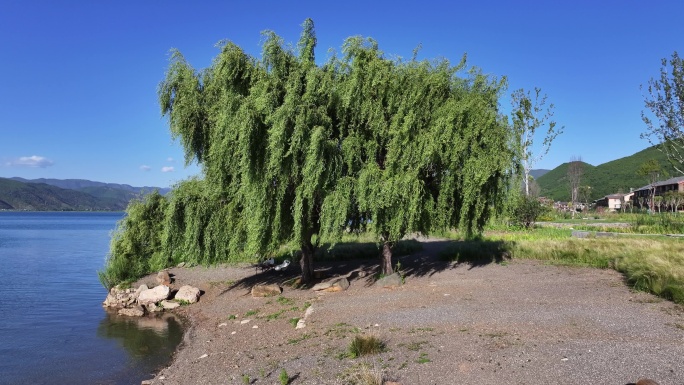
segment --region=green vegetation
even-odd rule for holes
[[[645,107],[649,110],[649,114],[642,112],[642,118],[647,127],[647,131],[640,136],[652,143],[658,143],[662,145],[663,151],[668,157],[670,163],[680,174],[684,173],[684,61],[675,50],[670,59],[664,58],[661,61],[660,79],[652,79],[648,82],[647,93],[645,100]]]
[[[348,349],[348,353],[349,357],[353,358],[380,353],[385,351],[386,347],[384,342],[378,338],[371,335],[367,336],[357,335],[352,339]]]
[[[281,385],[285,385],[289,384],[290,380],[289,376],[286,370],[283,368],[280,373],[279,376],[279,380]]]
[[[261,58],[252,57],[233,43],[224,42],[210,68],[194,70],[177,50],[172,53],[171,62],[158,91],[162,114],[168,118],[170,131],[184,149],[186,163],[198,162],[203,177],[183,181],[165,198],[134,203],[129,207],[127,220],[120,222],[113,240],[107,265],[101,276],[105,285],[112,285],[182,261],[206,265],[222,262],[251,261],[278,255],[285,248],[296,248],[302,270],[301,283],[306,284],[312,279],[314,254],[322,246],[342,241],[346,233],[369,233],[382,248],[382,271],[392,273],[392,256],[404,235],[414,232],[426,233],[456,228],[468,235],[481,231],[497,202],[501,201],[514,166],[513,131],[497,107],[506,81],[489,77],[476,69],[466,69],[465,58],[455,66],[445,60],[389,59],[371,38],[351,37],[344,42],[340,56],[334,55],[323,65],[315,64],[316,37],[312,20],[306,20],[296,51],[273,32],[265,32]],[[134,234],[137,220],[157,222],[142,238]],[[135,212],[151,212],[155,218],[142,218]],[[129,265],[129,273],[119,270]]]
[[[660,163],[668,174],[673,176],[680,175],[668,162],[666,154],[659,150],[657,146],[653,146],[627,157],[615,160],[596,166],[582,162],[583,171],[581,184],[591,186],[589,202],[607,195],[619,192],[627,193],[632,188],[640,188],[647,184],[647,180],[636,173],[642,164],[652,159]],[[570,201],[570,190],[567,178],[569,163],[564,163],[540,177],[536,180],[541,189],[540,195],[554,200]]]
[[[661,237],[625,236],[605,238],[588,238],[584,239],[570,238],[570,230],[548,229],[536,229],[528,232],[499,232],[493,233],[482,239],[457,242],[444,253],[445,258],[458,262],[487,263],[501,261],[505,258],[535,259],[558,265],[612,268],[622,273],[628,282],[636,289],[646,291],[678,303],[684,303],[684,240]]]

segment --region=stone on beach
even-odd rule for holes
[[[117,312],[117,314],[125,316],[138,317],[142,316],[146,313],[145,312],[142,306],[138,305],[135,306],[131,308],[127,308],[121,309]]]
[[[138,299],[138,303],[142,305],[146,305],[152,303],[156,303],[168,299],[170,291],[169,287],[164,285],[159,285],[152,289],[144,290],[139,294]]]
[[[174,299],[178,301],[185,301],[192,304],[197,302],[200,296],[200,291],[198,288],[187,285],[183,285],[178,291],[175,295]]]
[[[274,284],[272,285],[256,285],[252,287],[251,293],[252,297],[263,297],[276,296],[282,293],[282,288],[279,286]]]
[[[165,309],[171,310],[176,308],[180,306],[181,305],[177,302],[165,300],[164,300],[159,304]]]
[[[171,282],[171,278],[168,272],[166,271],[160,271],[157,275],[156,280],[158,284],[163,285],[169,286]]]

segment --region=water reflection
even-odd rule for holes
[[[158,315],[139,317],[129,317],[117,315],[115,311],[106,311],[107,316],[103,318],[98,327],[97,333],[99,337],[113,340],[119,343],[129,355],[130,359],[128,370],[133,370],[148,374],[152,373],[169,363],[173,354],[183,337],[183,329],[181,320],[176,316],[170,313],[163,313]]]

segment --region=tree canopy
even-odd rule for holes
[[[659,79],[652,79],[648,82],[647,93],[645,97],[645,106],[650,111],[650,115],[642,111],[642,118],[647,126],[647,131],[640,136],[648,140],[652,144],[662,144],[658,147],[667,154],[669,160],[678,173],[684,174],[684,61],[675,50],[669,61],[665,57],[661,61],[662,66]]]
[[[306,19],[297,49],[288,46],[273,32],[265,31],[261,58],[252,57],[232,42],[221,42],[221,51],[208,68],[196,71],[177,50],[172,53],[170,65],[158,91],[162,114],[168,118],[170,131],[184,148],[186,163],[198,162],[203,178],[179,183],[169,198],[162,241],[170,261],[176,261],[187,251],[201,260],[216,262],[237,251],[259,257],[273,252],[285,243],[296,243],[301,249],[302,283],[311,280],[313,252],[323,238],[335,242],[347,231],[372,231],[384,245],[383,273],[391,270],[391,245],[410,232],[426,233],[458,227],[468,235],[482,229],[512,170],[511,132],[505,117],[498,112],[498,100],[506,85],[504,80],[494,79],[474,69],[466,70],[465,58],[455,66],[444,60],[389,59],[379,48],[376,40],[353,36],[344,42],[340,56],[332,55],[322,65],[315,61],[316,36],[312,20]]]

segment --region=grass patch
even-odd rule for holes
[[[294,303],[294,300],[282,296],[278,296],[276,300],[279,304],[287,306],[288,305],[290,305]]]
[[[255,315],[258,314],[259,310],[257,309],[253,309],[255,310],[250,310],[246,312],[244,316],[246,317],[250,317]]]
[[[506,257],[538,260],[557,265],[603,268],[612,268],[622,273],[628,283],[638,290],[649,292],[680,304],[684,303],[684,239],[661,237],[628,236],[579,239],[570,237],[571,230],[542,228],[529,231],[507,232],[490,232],[486,238],[455,242],[442,253],[442,258],[450,261],[482,264],[503,261]]]
[[[300,319],[301,318],[296,317],[294,318],[290,318],[288,322],[294,327],[296,327]]]
[[[297,344],[313,337],[313,334],[309,334],[305,333],[299,337],[288,340],[288,344],[292,345]]]
[[[348,350],[350,358],[355,358],[367,355],[377,354],[385,351],[386,347],[384,342],[377,337],[370,335],[366,336],[356,335],[352,340],[349,346]]]
[[[422,364],[431,362],[431,361],[428,357],[427,353],[421,352],[416,362],[417,363]]]

